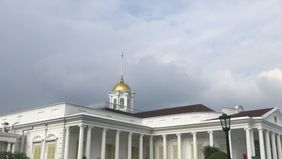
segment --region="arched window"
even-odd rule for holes
[[[120,108],[124,108],[124,98],[120,98]]]
[[[115,109],[117,104],[117,99],[114,99],[113,104],[113,109]]]
[[[32,139],[33,145],[33,159],[40,159],[41,152],[41,148],[42,138],[41,136],[36,136]]]
[[[131,106],[130,99],[127,99],[127,107],[129,108]]]
[[[58,137],[54,134],[49,134],[46,138],[47,144],[46,142],[47,146],[47,159],[55,159],[56,153],[57,141]]]

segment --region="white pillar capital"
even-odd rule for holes
[[[213,134],[214,132],[215,131],[211,130],[207,132],[210,134]]]
[[[245,127],[244,130],[246,131],[250,131],[252,129],[249,127]]]
[[[192,135],[196,135],[198,133],[196,132],[191,132]]]
[[[81,127],[86,128],[88,126],[84,124],[78,124],[78,127]]]
[[[87,125],[88,129],[93,129],[95,127],[92,125],[88,125],[88,127]]]
[[[182,136],[182,134],[181,133],[177,133],[176,136],[179,137],[177,136]]]

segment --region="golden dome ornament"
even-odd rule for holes
[[[113,87],[112,91],[117,91],[124,92],[131,91],[130,87],[125,83],[124,82],[123,78],[122,80],[121,78],[120,82]]]

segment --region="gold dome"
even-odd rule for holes
[[[131,90],[129,86],[125,83],[124,82],[123,80],[119,80],[121,81],[113,87],[112,91],[118,91],[122,92],[129,91]]]

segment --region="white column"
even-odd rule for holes
[[[129,132],[128,137],[128,159],[132,159],[132,132]]]
[[[89,159],[90,159],[91,153],[91,142],[92,138],[91,140],[92,136],[91,137],[92,133],[92,129],[93,127],[92,126],[88,126],[87,134],[86,149],[86,158]]]
[[[120,139],[120,132],[122,131],[118,130],[116,131],[115,146],[115,159],[119,159],[119,153]]]
[[[167,142],[166,135],[162,135],[163,139],[163,159],[167,159]]]
[[[70,127],[66,127],[65,132],[66,133],[65,136],[65,145],[64,154],[64,158],[67,159],[69,158],[69,145],[70,131]]]
[[[194,153],[193,151],[194,155],[194,159],[198,159],[198,155],[197,144],[197,137],[196,132],[192,132],[193,138],[193,149]]]
[[[178,151],[178,159],[181,159],[182,157],[182,151],[181,153],[182,148],[181,135],[180,133],[175,135],[177,135]]]
[[[14,153],[15,153],[15,143],[12,143],[11,146],[11,152]]]
[[[41,159],[44,159],[45,158],[45,154],[46,140],[47,133],[48,127],[47,123],[45,126],[44,139],[42,140],[41,153]]]
[[[266,159],[265,156],[265,151],[264,138],[263,129],[261,128],[258,129],[259,134],[259,138],[260,152],[260,158],[262,159]]]
[[[45,157],[45,149],[46,141],[43,139],[41,143],[41,153],[40,157],[41,155],[40,159],[44,159]]]
[[[11,150],[11,143],[8,143],[7,146],[7,152],[10,152]]]
[[[214,145],[213,132],[214,131],[208,131],[209,135],[209,141],[210,147],[213,147]]]
[[[256,156],[255,151],[254,137],[254,134],[253,129],[250,129],[250,134],[251,142],[251,146],[252,156]]]
[[[272,145],[272,151],[273,159],[277,159],[277,154],[276,141],[275,133],[273,132],[271,136],[271,139],[272,143],[271,141]]]
[[[282,159],[282,153],[281,140],[280,134],[278,134],[277,137],[277,144],[278,158],[281,159]]]
[[[155,158],[153,156],[153,136],[150,136],[150,159],[151,159]]]
[[[143,159],[143,134],[140,134],[139,139],[139,159]]]
[[[232,140],[231,131],[230,129],[228,136],[229,134],[229,143],[230,151],[230,155],[231,159],[233,158],[232,144]]]
[[[272,159],[271,152],[270,137],[269,130],[266,130],[266,135],[265,133],[266,137],[266,146],[265,144],[266,148],[267,154],[266,152],[267,156],[267,159]]]
[[[107,128],[103,128],[102,132],[102,136],[101,149],[101,159],[105,159],[106,151],[106,138]]]
[[[252,158],[251,141],[250,128],[245,128],[246,138],[247,152],[247,158],[250,159]]]
[[[83,147],[84,133],[84,128],[85,126],[84,125],[80,125],[79,128],[79,137],[78,146],[78,150],[77,159],[82,159],[83,157]]]
[[[23,153],[24,151],[25,137],[24,131],[22,131],[21,142],[20,148],[20,152]]]

